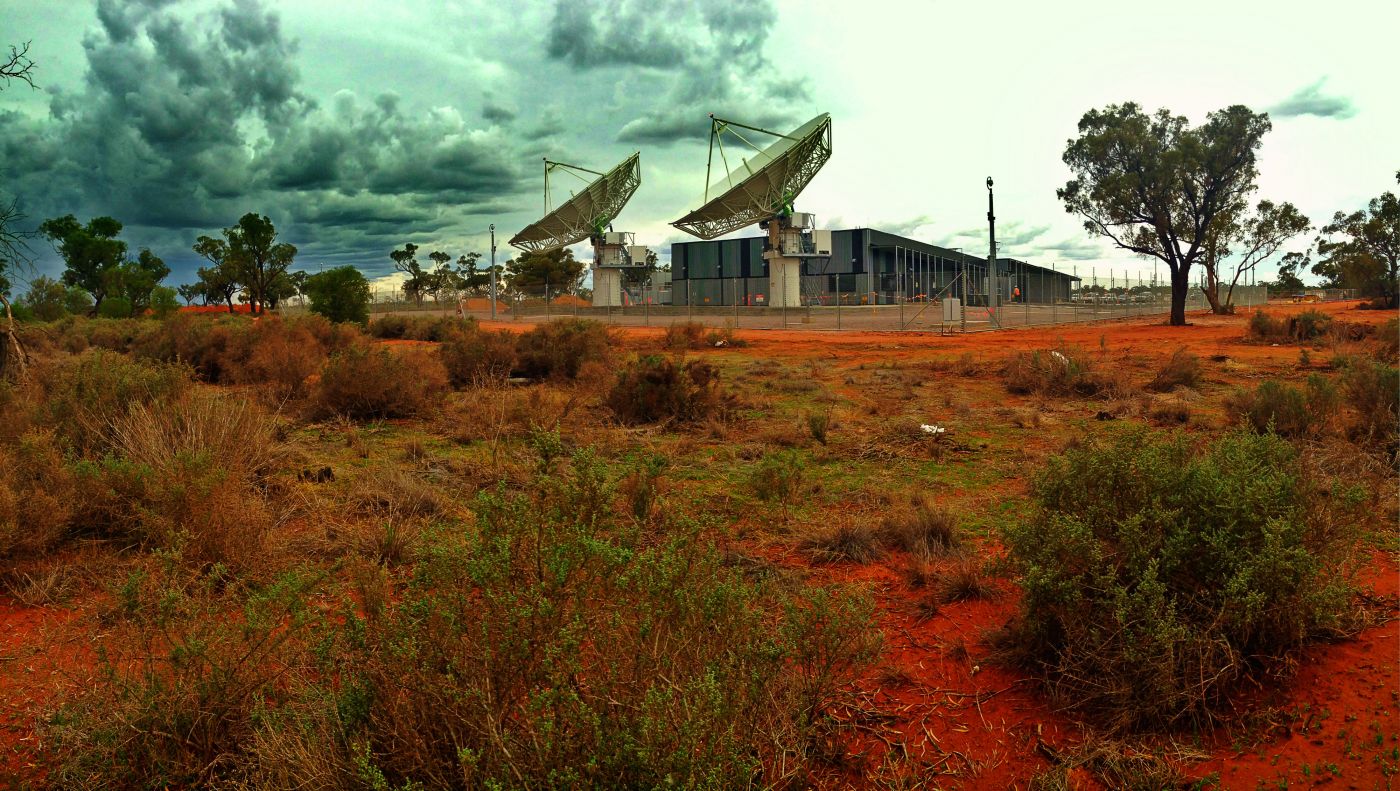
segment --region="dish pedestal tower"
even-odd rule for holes
[[[592,306],[597,307],[623,307],[621,268],[646,266],[649,252],[648,248],[632,244],[634,237],[633,233],[608,231],[595,234],[590,238],[594,249],[594,260],[591,268],[593,279]]]
[[[801,303],[801,288],[802,266],[805,257],[829,257],[831,253],[831,232],[827,230],[816,230],[814,214],[800,212],[782,213],[759,223],[768,234],[762,258],[768,263],[769,280],[768,303],[769,307],[798,307]]]

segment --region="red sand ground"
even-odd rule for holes
[[[1070,751],[1082,738],[1081,728],[1053,711],[1028,678],[987,661],[983,632],[1001,625],[1015,612],[1015,594],[1007,585],[997,601],[945,604],[933,618],[920,618],[914,608],[916,596],[888,565],[811,567],[803,556],[789,550],[773,550],[771,561],[805,568],[818,579],[862,581],[872,587],[886,644],[878,669],[856,683],[859,703],[835,713],[851,723],[854,745],[866,758],[858,764],[868,771],[890,750],[922,764],[922,776],[931,786],[977,789],[1027,788],[1031,777],[1049,766],[1039,746]],[[1253,708],[1274,724],[1249,734],[1216,733],[1196,748],[1210,757],[1186,769],[1195,778],[1218,774],[1217,789],[1327,787],[1357,789],[1391,788],[1400,762],[1400,626],[1394,619],[1347,640],[1312,646],[1298,654],[1296,674],[1289,681],[1259,690]],[[1192,315],[1190,327],[1170,328],[1155,318],[944,337],[935,334],[867,332],[740,331],[753,356],[780,359],[823,358],[847,368],[878,360],[947,357],[966,353],[993,360],[1015,350],[1065,343],[1163,357],[1184,344],[1203,357],[1218,354],[1264,367],[1296,365],[1299,347],[1242,343],[1243,318]],[[27,608],[0,594],[0,781],[35,777],[30,757],[35,751],[33,717],[61,680],[37,649],[47,628],[67,622],[73,611],[57,608]],[[1391,614],[1400,591],[1400,571],[1393,551],[1374,551],[1363,584],[1386,601]],[[1320,306],[1350,321],[1379,324],[1394,313],[1350,310],[1350,303]],[[869,787],[873,783],[855,765],[830,781],[829,787]],[[630,341],[660,340],[663,328],[621,327],[616,330]],[[532,322],[483,322],[483,326],[523,332]],[[1074,788],[1101,788],[1086,772],[1071,774]],[[1270,312],[1288,314],[1320,307],[1286,305],[1269,307]],[[1022,490],[1025,484],[1013,481],[1004,486]]]

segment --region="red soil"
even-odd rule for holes
[[[805,557],[789,549],[770,548],[771,561],[803,569],[818,580],[855,581],[871,587],[885,644],[875,670],[855,682],[856,702],[833,713],[850,724],[850,743],[861,756],[822,784],[828,787],[868,787],[887,753],[905,756],[933,786],[985,789],[1027,788],[1031,778],[1048,767],[1041,745],[1058,752],[1072,750],[1084,737],[1081,727],[1054,711],[1030,678],[989,661],[983,633],[1004,625],[1017,606],[1014,590],[1003,582],[997,600],[944,604],[931,617],[916,608],[926,592],[911,589],[899,575],[897,558],[870,565],[812,566]],[[1392,619],[1346,640],[1311,646],[1298,654],[1296,675],[1258,692],[1250,707],[1274,725],[1250,732],[1214,734],[1201,748],[1210,757],[1185,769],[1199,779],[1218,773],[1217,788],[1245,790],[1318,784],[1341,788],[1390,788],[1400,763],[1400,626]],[[848,369],[876,361],[947,358],[967,353],[988,362],[1017,350],[1067,344],[1128,356],[1164,357],[1183,345],[1203,356],[1221,355],[1262,368],[1296,367],[1300,347],[1243,343],[1244,318],[1195,314],[1189,327],[1167,327],[1154,318],[943,337],[936,334],[883,332],[739,331],[750,348],[701,351],[789,360],[820,359]],[[72,611],[24,607],[0,595],[0,782],[33,776],[34,718],[61,683],[52,661],[43,661],[44,626],[69,620]],[[1388,599],[1381,608],[1394,616],[1400,576],[1394,552],[1375,551],[1365,572],[1365,586]],[[1354,322],[1376,324],[1395,316],[1393,312],[1351,310],[1354,304],[1332,303],[1319,306],[1278,305],[1267,310],[1281,315],[1317,308]],[[617,327],[617,332],[639,346],[661,341],[662,327]],[[533,325],[527,321],[485,322],[485,327],[519,332]],[[1012,479],[987,496],[1017,495],[1024,484]],[[1071,773],[1074,788],[1100,788],[1085,772]],[[991,388],[987,381],[968,379],[967,388]],[[1026,444],[1031,452],[1047,451],[1034,437]],[[386,341],[390,346],[418,346],[421,341]]]

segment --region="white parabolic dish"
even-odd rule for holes
[[[636,190],[640,182],[639,151],[589,184],[582,190],[538,221],[528,226],[512,238],[509,243],[513,246],[529,252],[545,252],[577,243],[606,228],[620,212]]]
[[[708,195],[718,195],[671,225],[702,239],[711,239],[773,216],[778,213],[805,188],[831,155],[831,121],[829,113],[822,113],[769,146],[709,187]]]

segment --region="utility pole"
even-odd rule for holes
[[[995,324],[1000,325],[996,320],[996,310],[999,282],[997,263],[995,232],[995,222],[993,196],[993,179],[989,176],[986,180],[986,186],[988,190],[988,211],[987,216],[989,224],[989,244],[988,267],[989,286],[988,293],[988,306],[989,316]]]
[[[492,320],[496,320],[497,304],[496,252],[496,246],[494,234],[494,224],[490,224],[489,228],[490,232],[490,304],[490,315]]]

